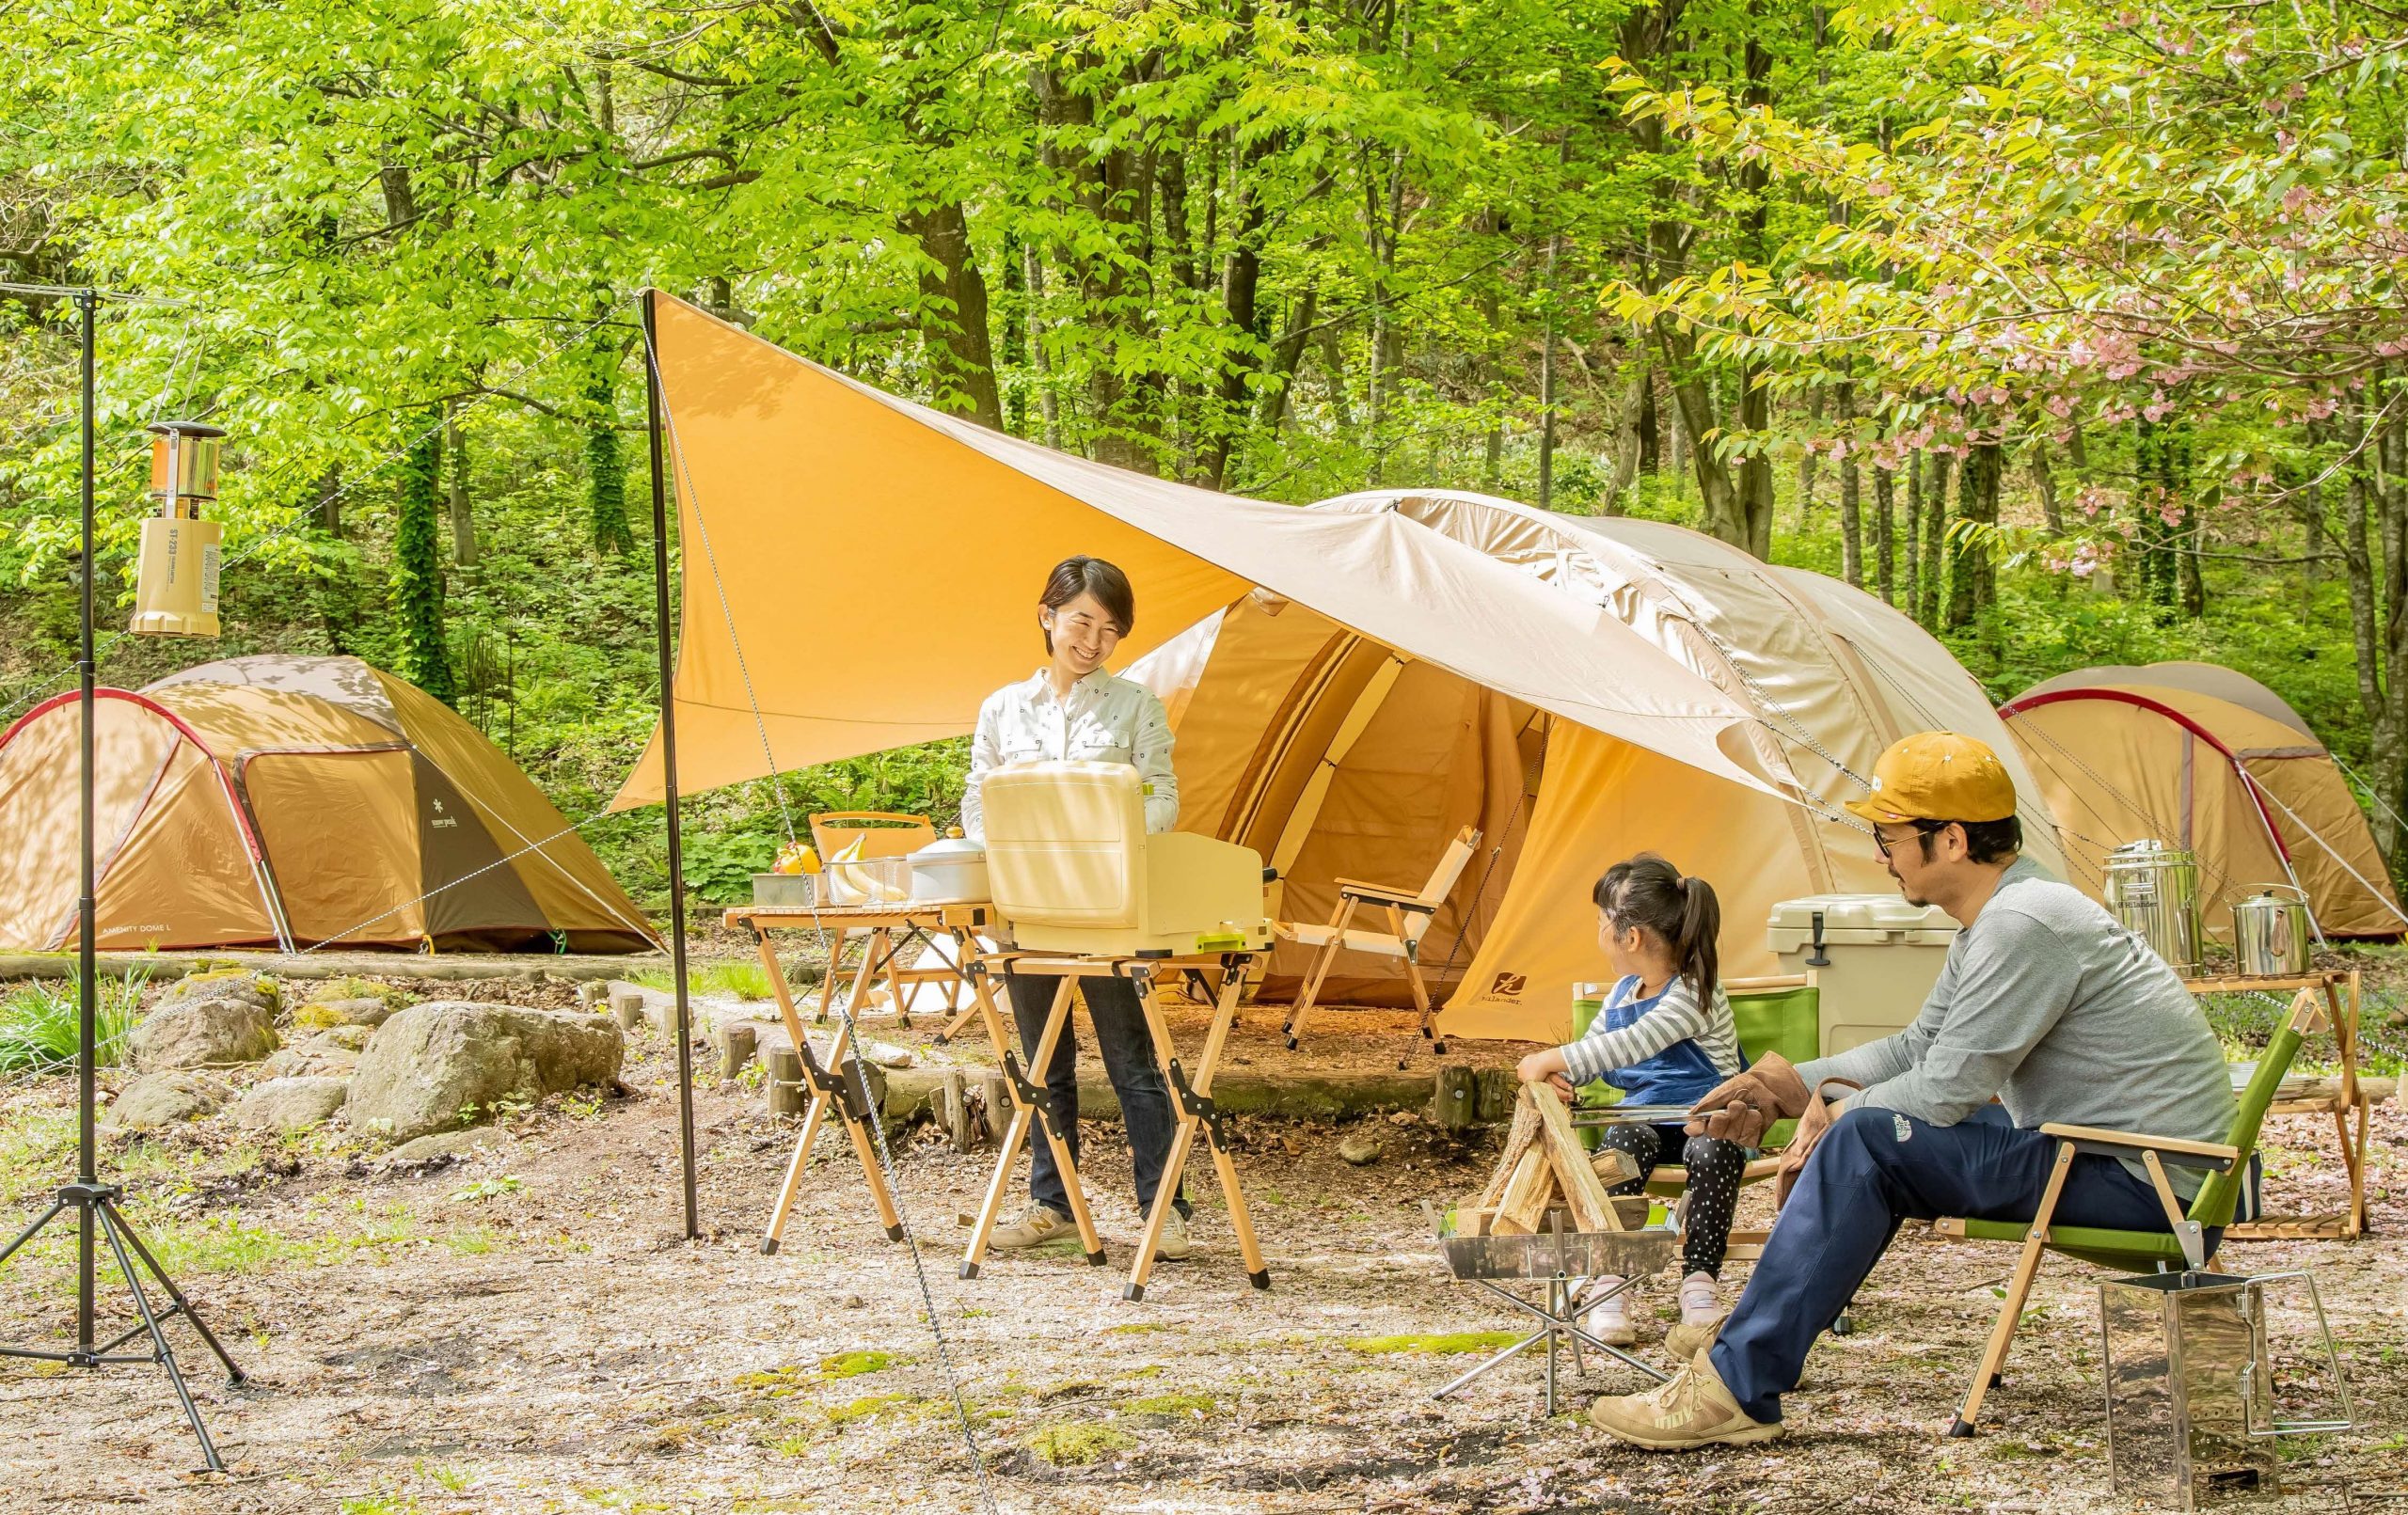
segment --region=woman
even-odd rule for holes
[[[1105,671],[1104,663],[1133,625],[1133,592],[1124,573],[1104,560],[1078,555],[1054,567],[1040,596],[1038,618],[1050,662],[1031,677],[1000,689],[984,702],[978,717],[962,809],[964,831],[984,841],[980,785],[986,772],[1002,764],[1049,759],[1115,762],[1134,765],[1142,781],[1148,831],[1167,831],[1178,819],[1178,792],[1171,762],[1172,737],[1164,707],[1149,688]],[[1097,1042],[1123,1113],[1141,1211],[1150,1213],[1177,1122],[1133,985],[1116,975],[1083,979],[1082,990]],[[1066,1189],[1048,1142],[1032,1143],[1031,1206],[1019,1221],[995,1230],[991,1245],[1022,1250],[1074,1233]],[[1078,1113],[1074,1036],[1066,1032],[1042,1077],[1054,1120],[1077,1157]],[[1013,974],[1006,978],[1024,1055],[1033,1055],[1057,990],[1055,976]],[[1175,1261],[1190,1255],[1183,1191],[1165,1221],[1159,1255]]]

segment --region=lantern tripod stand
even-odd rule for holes
[[[165,1333],[167,1322],[180,1315],[191,1324],[228,1372],[230,1384],[240,1386],[246,1378],[117,1207],[121,1190],[98,1178],[96,1141],[97,995],[94,812],[95,349],[97,291],[0,285],[0,291],[72,298],[80,317],[82,407],[80,643],[80,772],[78,1035],[79,1166],[76,1180],[58,1189],[47,1212],[0,1252],[1,1266],[57,1218],[72,1210],[77,1220],[77,1299],[75,1345],[65,1351],[0,1346],[0,1355],[92,1368],[150,1362],[164,1367],[198,1441],[209,1471],[225,1471]],[[104,1239],[134,1302],[139,1323],[108,1341],[99,1343],[95,1310],[97,1245]],[[168,1308],[155,1310],[136,1261],[163,1289]],[[151,1348],[147,1355],[120,1350],[147,1334]]]

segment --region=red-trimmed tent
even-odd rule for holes
[[[2148,837],[2189,848],[2198,857],[2206,923],[2210,932],[2229,932],[2231,904],[2264,885],[2295,883],[2305,892],[2321,930],[2331,936],[2395,936],[2408,921],[2355,796],[2330,751],[2297,713],[2269,688],[2231,670],[2193,661],[2083,670],[2036,685],[1999,711],[2041,785],[2057,821],[2076,882],[2100,895],[2106,852],[2128,842]]]

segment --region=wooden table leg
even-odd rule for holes
[[[1213,1020],[1193,1079],[1186,1074],[1177,1057],[1167,1023],[1152,996],[1150,975],[1139,971],[1138,994],[1179,1117],[1165,1166],[1123,1298],[1141,1300],[1182,1179],[1185,1161],[1199,1128],[1212,1157],[1216,1179],[1224,1194],[1251,1284],[1263,1290],[1271,1285],[1234,1163],[1216,1135],[1217,1115],[1210,1097],[1211,1084],[1234,1022],[1244,982],[1243,964],[1226,964]]]
[[[976,1277],[1022,1144],[1032,1125],[1041,1128],[1053,1153],[1088,1263],[1100,1266],[1106,1260],[1065,1134],[1056,1130],[1041,1079],[1068,1025],[1076,981],[1066,974],[1059,979],[1054,1000],[1036,1049],[1030,1055],[1035,1080],[1020,1073],[1012,1043],[1003,1040],[1003,1030],[990,1000],[982,1000],[991,1034],[996,1037],[1015,1105],[1015,1113],[958,1275],[966,1279]]]
[[[970,1002],[954,1013],[944,1027],[934,1039],[935,1046],[946,1046],[970,1022],[980,1016],[979,997],[982,992],[978,981],[982,974],[974,966],[977,951],[974,932],[958,928],[954,933],[956,944],[955,967],[961,983],[971,988]],[[953,1007],[949,997],[948,1009]]]
[[[843,952],[848,936],[848,928],[839,925],[826,929],[832,935],[816,1001],[816,1009],[814,1018],[815,1023],[823,1024],[829,1019]]]

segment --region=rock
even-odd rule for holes
[[[499,1149],[515,1145],[515,1140],[506,1132],[490,1128],[448,1130],[416,1138],[391,1149],[381,1160],[388,1167],[458,1158],[479,1151]]]
[[[220,969],[194,972],[167,986],[153,1004],[153,1012],[193,1001],[222,998],[240,1000],[269,1011],[272,1017],[281,1011],[280,991],[277,979],[240,969]]]
[[[221,1107],[229,1090],[221,1081],[198,1072],[168,1071],[138,1078],[125,1087],[100,1118],[103,1124],[130,1130],[147,1130],[176,1125],[210,1114]]]
[[[607,1085],[615,1080],[624,1062],[624,1037],[615,1025],[590,1015],[467,1002],[429,1002],[402,1010],[376,1031],[363,1053],[344,1109],[347,1125],[398,1143],[490,1119],[503,1102],[527,1102],[583,1085]]]
[[[1378,1161],[1385,1155],[1385,1144],[1371,1136],[1358,1135],[1343,1139],[1337,1149],[1340,1159],[1351,1165],[1365,1166]]]
[[[277,1051],[262,1065],[262,1070],[272,1078],[305,1077],[333,1077],[348,1079],[356,1072],[359,1058],[356,1049],[321,1035]]]
[[[882,1067],[897,1069],[911,1068],[916,1060],[914,1052],[909,1049],[872,1039],[864,1039],[859,1045],[859,1054],[865,1061]]]
[[[356,1053],[363,1051],[374,1034],[375,1026],[365,1024],[344,1024],[331,1028],[314,1040],[316,1045]]]
[[[275,1078],[253,1087],[237,1103],[233,1113],[237,1126],[282,1133],[307,1129],[327,1121],[344,1103],[350,1081],[339,1077],[303,1077]]]
[[[253,998],[221,997],[180,999],[151,1012],[133,1034],[131,1042],[135,1066],[142,1070],[225,1065],[261,1061],[277,1049],[274,1009]]]
[[[578,984],[577,992],[579,1004],[598,1012],[606,1009],[610,990],[608,981],[589,980]]]
[[[362,997],[311,1002],[303,1005],[293,1013],[293,1024],[298,1027],[318,1030],[339,1027],[357,1027],[373,1028],[382,1025],[394,1010],[385,998]]]

